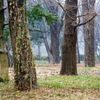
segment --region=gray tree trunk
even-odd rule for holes
[[[3,9],[4,5],[3,0],[0,0],[0,78],[2,78],[4,80],[9,80],[8,73],[8,66],[7,53],[3,39],[4,29],[3,31],[4,25],[4,10]]]
[[[84,58],[85,67],[90,66],[91,67],[95,67],[95,59],[94,44],[94,20],[90,21],[90,22],[83,26],[84,36],[85,49]],[[87,12],[93,13],[94,11],[95,0],[89,0],[89,2],[86,0],[82,0],[83,7],[82,5],[83,12],[82,10],[83,14],[89,13]],[[91,18],[91,14],[89,14],[85,17],[83,17],[83,22],[87,19]]]

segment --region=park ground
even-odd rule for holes
[[[9,71],[9,76],[10,80],[9,82],[1,83],[0,84],[0,100],[100,100],[100,63],[98,63],[97,62],[96,67],[83,67],[85,66],[81,63],[82,64],[77,64],[78,74],[78,76],[61,76],[59,75],[61,66],[60,64],[58,65],[52,65],[41,63],[36,63],[37,78],[39,86],[39,89],[28,91],[15,91],[14,89],[14,85],[13,76],[14,76],[13,72],[13,68],[10,68]]]

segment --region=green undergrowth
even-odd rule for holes
[[[99,88],[100,86],[100,76],[94,76],[90,75],[92,76],[86,75],[72,76],[63,76],[56,75],[47,77],[39,78],[38,80],[38,84],[41,86],[58,87],[62,87],[71,88]]]

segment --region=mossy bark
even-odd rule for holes
[[[0,0],[0,78],[2,78],[4,80],[9,80],[8,73],[8,66],[7,53],[3,39],[4,30],[3,32],[4,24],[4,13],[3,6],[4,8],[3,0]]]
[[[10,31],[11,43],[13,52],[14,66],[15,78],[14,76],[15,82],[15,88],[18,90],[29,90],[33,88],[38,88],[36,73],[34,61],[34,57],[32,55],[32,51],[31,47],[29,34],[27,24],[28,22],[27,21],[26,4],[26,0],[22,1],[24,2],[19,2],[22,0],[11,0],[13,1],[8,1],[9,11],[9,21]]]
[[[77,75],[77,63],[76,54],[76,50],[77,34],[77,29],[78,28],[74,27],[74,25],[77,21],[77,17],[76,19],[77,13],[77,0],[66,0],[66,4],[65,6],[67,7],[66,8],[67,13],[65,13],[65,18],[64,31],[64,35],[62,47],[62,62],[60,74],[63,75]],[[70,6],[67,6],[66,5],[69,5]]]

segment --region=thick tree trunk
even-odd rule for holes
[[[84,36],[85,48],[84,59],[85,67],[90,66],[91,67],[95,67],[95,59],[94,44],[94,20],[90,21],[90,22],[83,26]],[[83,10],[83,14],[87,14],[85,13],[89,12],[91,13],[94,12],[94,8],[95,0],[90,0],[88,3],[87,0],[83,0],[82,3],[83,1],[83,8],[82,6]],[[89,18],[91,18],[91,15],[90,14],[88,15],[87,16],[83,18],[83,22],[84,21]]]
[[[7,53],[3,39],[4,29],[3,31],[4,25],[4,10],[3,9],[4,5],[3,0],[0,0],[0,78],[2,78],[4,80],[9,80],[8,73],[8,66]]]
[[[77,29],[78,28],[74,27],[73,22],[75,25],[77,18],[76,19],[77,13],[77,0],[66,0],[66,4],[65,6],[67,7],[66,8],[67,13],[65,13],[65,18],[64,31],[64,35],[62,47],[62,62],[60,74],[63,75],[77,75],[77,68],[76,61],[77,63],[76,56],[76,50],[77,34]],[[69,5],[70,6],[67,6],[66,5]],[[73,20],[71,19],[72,17],[73,19]]]
[[[12,47],[13,55],[14,64],[14,68],[15,78],[14,76],[15,82],[15,88],[18,90],[29,90],[33,88],[37,88],[38,87],[37,82],[36,72],[35,68],[34,59],[32,55],[32,51],[30,43],[29,33],[28,31],[27,22],[26,5],[26,0],[14,0],[10,1],[8,0],[9,14],[9,18],[10,34]]]

